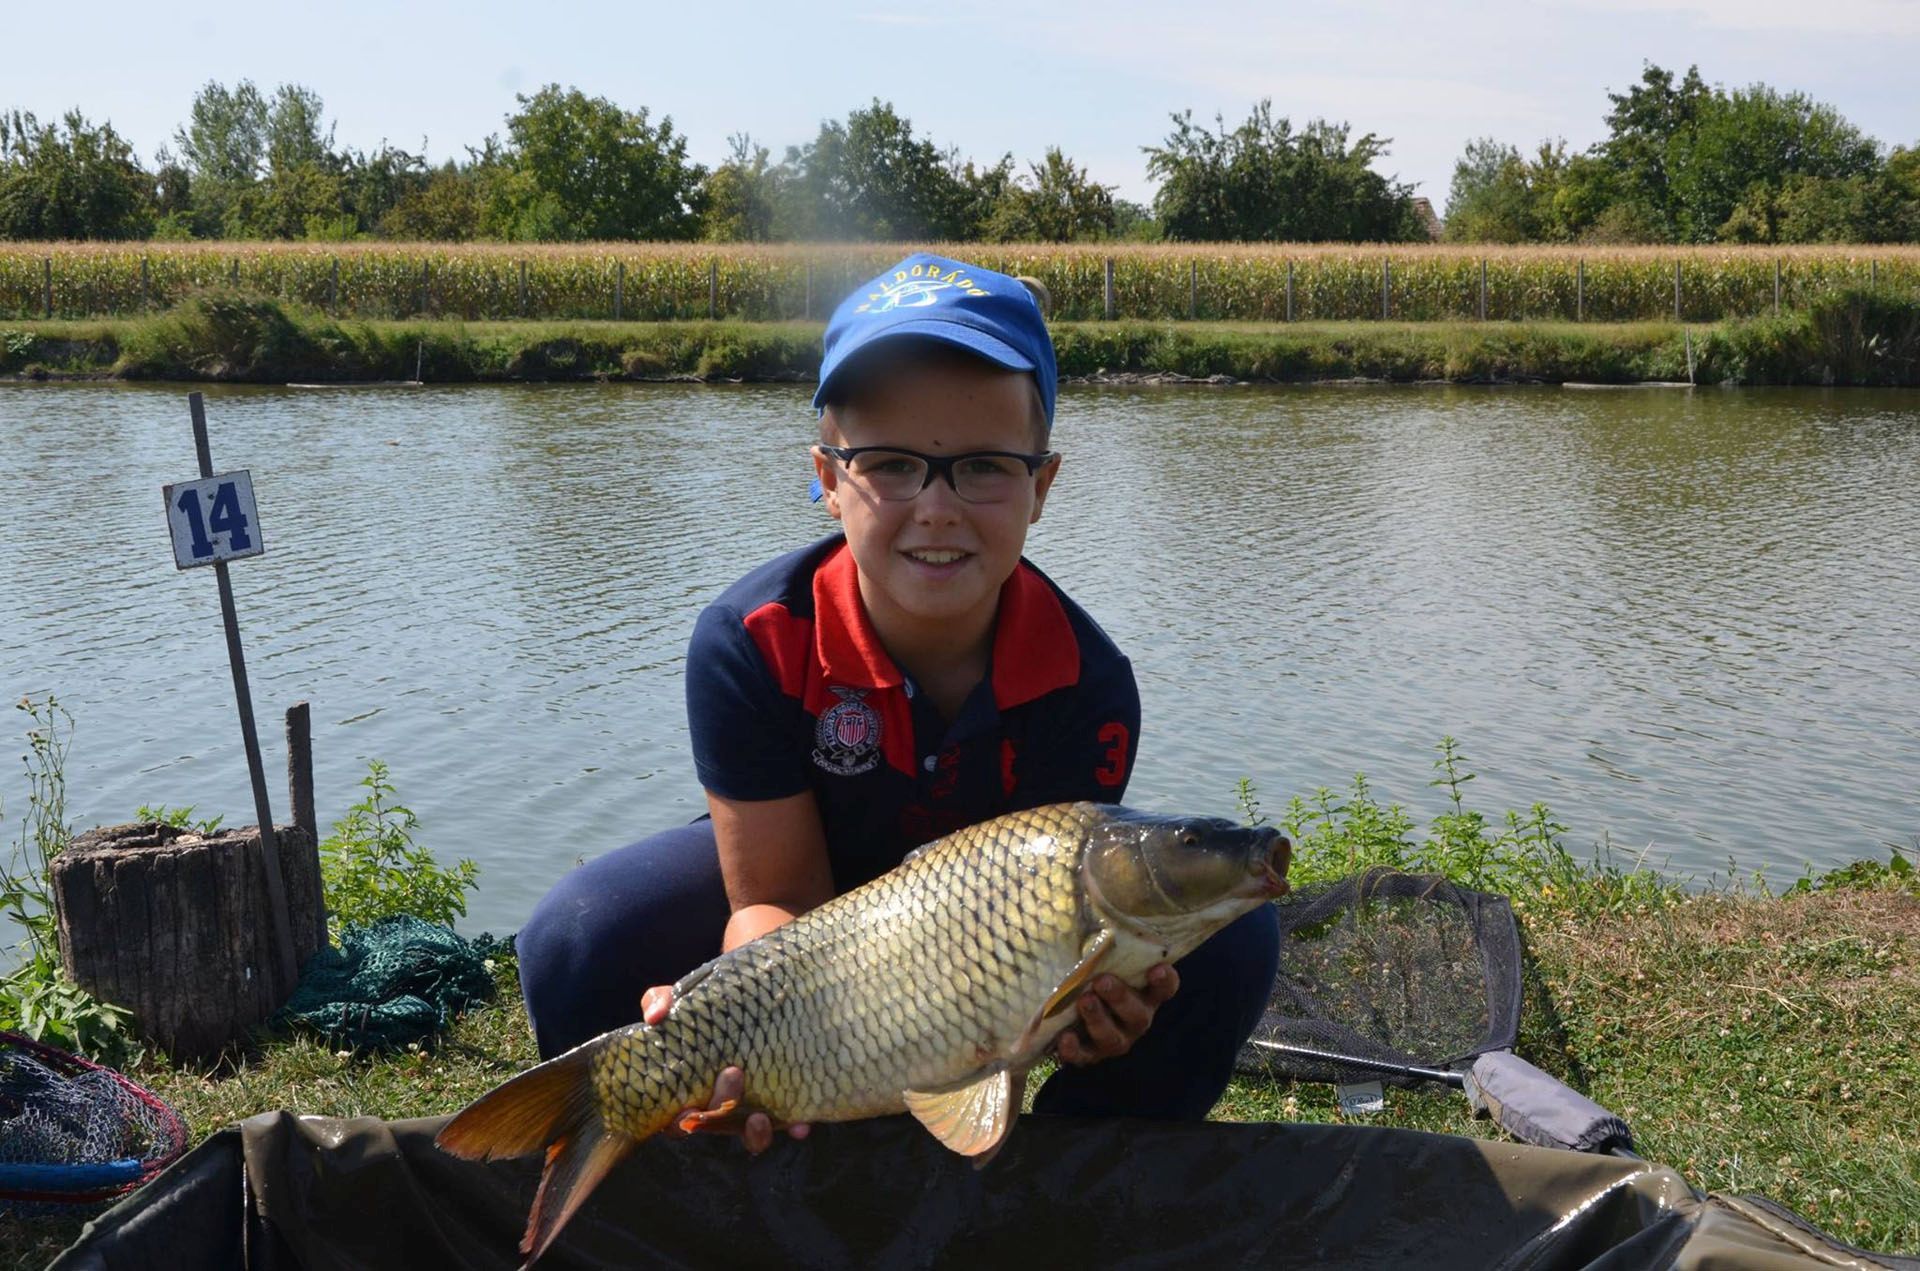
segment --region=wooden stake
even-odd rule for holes
[[[276,945],[286,983],[297,983],[299,972],[295,954],[286,893],[275,836],[228,567],[223,559],[214,563],[236,699],[253,796]],[[214,476],[202,394],[196,391],[188,396],[201,478]]]

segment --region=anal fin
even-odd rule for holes
[[[1017,1074],[1006,1068],[996,1068],[970,1083],[940,1091],[905,1091],[904,1098],[907,1108],[946,1148],[975,1160],[976,1167],[983,1166],[1001,1148],[1019,1113],[1024,1083],[1024,1070]]]

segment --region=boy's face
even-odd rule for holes
[[[947,480],[937,476],[910,500],[881,500],[837,459],[816,449],[814,459],[829,512],[842,523],[860,574],[863,600],[883,635],[896,624],[950,623],[992,614],[1000,588],[1018,564],[1028,526],[1038,520],[1059,463],[1057,459],[1014,484],[1002,502],[972,503],[962,500]],[[911,358],[868,374],[852,399],[829,415],[835,443],[846,447],[891,446],[941,457],[985,450],[1037,454],[1036,401],[1030,375],[1000,369],[963,353]]]

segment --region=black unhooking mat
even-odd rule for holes
[[[735,1142],[715,1137],[650,1141],[613,1172],[538,1266],[544,1271],[634,1267],[977,1268],[1335,1267],[1681,1269],[1920,1268],[1920,1262],[1854,1251],[1763,1202],[1697,1194],[1672,1170],[1644,1162],[1405,1130],[1344,1125],[1151,1123],[1024,1117],[1004,1152],[983,1172],[945,1150],[914,1122],[901,1117],[816,1128],[812,1138],[749,1161]],[[444,1118],[394,1122],[308,1118],[266,1113],[215,1136],[98,1221],[49,1271],[372,1269],[511,1268],[538,1172],[534,1158],[483,1165],[457,1161],[431,1146]]]

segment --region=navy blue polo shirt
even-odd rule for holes
[[[1070,800],[1119,801],[1137,753],[1140,705],[1131,665],[1094,621],[1041,572],[1023,560],[1001,589],[989,673],[948,725],[882,647],[860,600],[855,560],[841,535],[769,561],[730,587],[698,618],[687,656],[686,691],[696,769],[703,787],[726,799],[767,800],[813,791],[823,820],[836,890],[845,891],[887,871],[914,847],[955,829],[1013,810]]]

